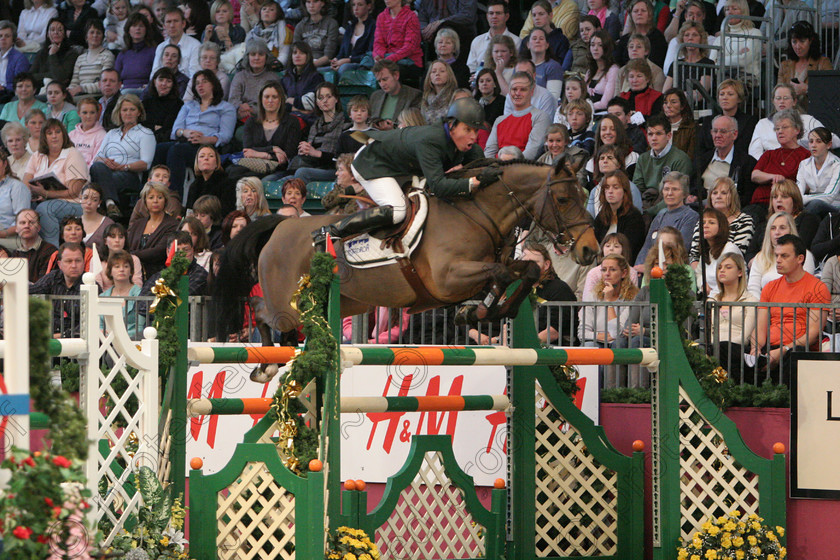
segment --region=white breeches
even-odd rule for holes
[[[393,220],[395,224],[402,222],[405,218],[407,213],[407,202],[400,186],[396,180],[390,177],[386,177],[370,180],[366,179],[359,174],[353,165],[351,165],[351,170],[354,176],[359,182],[374,202],[381,206],[393,206]]]

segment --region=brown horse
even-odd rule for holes
[[[414,312],[469,300],[489,285],[491,290],[483,303],[469,312],[469,320],[494,320],[515,314],[539,275],[535,264],[525,261],[502,262],[503,249],[513,247],[512,231],[525,217],[554,236],[555,246],[561,252],[571,251],[575,261],[584,265],[593,262],[599,249],[585,205],[584,194],[572,172],[562,159],[554,166],[517,161],[501,163],[502,174],[500,180],[464,199],[450,200],[430,197],[428,216],[422,240],[410,259],[428,293],[417,294],[396,264],[364,269],[352,268],[339,257],[341,316],[365,313],[375,306],[395,308],[411,307]],[[255,282],[249,273],[258,257],[258,278],[264,294],[262,301],[252,302],[263,345],[272,345],[270,327],[286,333],[299,325],[298,312],[291,302],[300,278],[308,273],[313,251],[311,233],[325,225],[338,221],[342,216],[325,215],[298,219],[284,219],[278,216],[257,220],[238,234],[224,252],[213,297],[227,306],[217,314],[230,332],[241,329],[241,312],[237,313],[237,299],[246,296]],[[507,299],[501,297],[507,287],[517,279],[523,280],[518,289]],[[457,172],[464,176],[477,175],[482,169],[478,166]],[[265,366],[251,378],[265,380]]]

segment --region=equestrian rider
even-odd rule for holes
[[[452,103],[442,124],[411,127],[402,129],[364,132],[371,140],[357,152],[351,166],[352,173],[377,206],[365,209],[312,233],[316,247],[322,246],[327,235],[340,238],[398,224],[406,218],[407,201],[395,176],[425,176],[427,189],[436,196],[447,197],[469,194],[498,180],[502,170],[487,167],[478,177],[450,178],[444,175],[451,168],[484,158],[483,152],[476,142],[478,129],[486,129],[484,110],[478,102],[471,98],[461,98]]]

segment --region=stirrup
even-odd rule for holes
[[[330,226],[322,226],[321,228],[312,232],[311,235],[316,252],[326,252],[326,243],[327,239],[330,234]]]

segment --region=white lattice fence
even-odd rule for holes
[[[456,486],[447,475],[439,452],[430,452],[425,454],[419,471],[409,486],[402,491],[395,509],[384,524],[376,530],[375,540],[383,560],[424,560],[428,558],[454,559],[459,558],[483,558],[485,549],[481,526],[473,523],[472,517],[466,508],[463,491]]]
[[[562,556],[591,556],[615,554],[617,550],[617,473],[599,464],[588,452],[581,436],[549,402],[542,390],[538,386],[536,413],[536,524],[535,549],[537,557]]]
[[[710,517],[718,517],[731,511],[735,503],[743,514],[758,513],[759,499],[758,476],[744,468],[730,455],[722,435],[699,411],[682,386],[680,386],[680,490],[681,500],[680,507],[682,538],[687,539]]]
[[[228,487],[227,492],[218,492],[216,516],[218,525],[217,542],[219,560],[277,560],[291,560],[295,558],[294,548],[295,538],[295,496],[277,484],[264,462],[248,462],[235,483]]]
[[[147,328],[144,332],[144,339],[140,345],[130,339],[123,320],[122,302],[118,299],[100,298],[92,275],[88,273],[84,277],[81,293],[80,334],[88,352],[76,355],[82,365],[81,390],[88,422],[89,456],[86,467],[89,489],[96,498],[90,517],[104,530],[104,546],[109,545],[128,519],[136,514],[141,503],[140,495],[127,487],[133,482],[133,470],[145,465],[157,473],[161,453],[158,436],[159,405],[158,382],[158,351],[155,329]],[[100,318],[105,320],[105,330],[100,330]],[[100,441],[105,443],[100,451]]]

